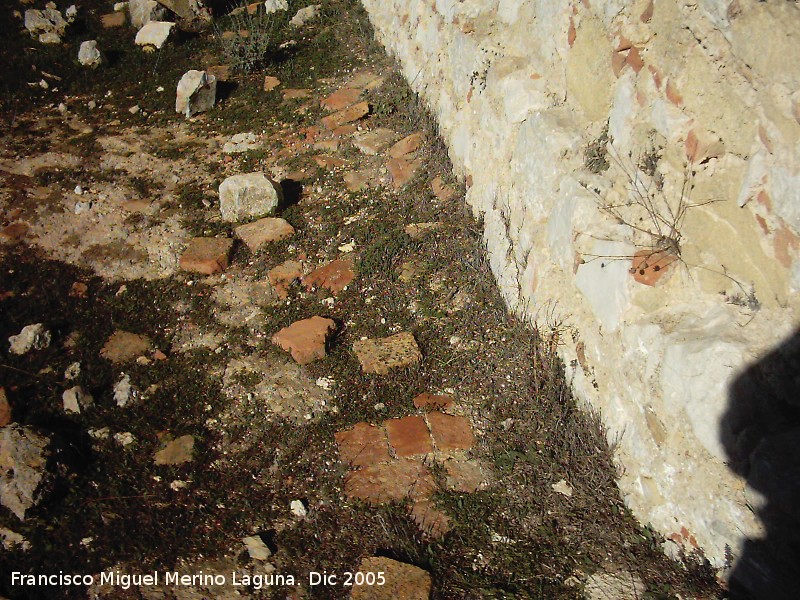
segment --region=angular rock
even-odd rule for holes
[[[369,104],[366,102],[360,102],[342,110],[334,113],[322,119],[322,124],[327,128],[333,130],[341,126],[358,120],[369,114]]]
[[[120,330],[116,330],[109,338],[104,345],[100,352],[100,356],[116,364],[125,362],[146,354],[149,350],[151,346],[151,340],[146,336]]]
[[[425,139],[424,134],[418,132],[409,135],[396,143],[390,148],[389,155],[394,158],[400,158],[416,151],[421,146]]]
[[[266,244],[287,239],[295,234],[295,230],[288,222],[281,218],[273,218],[267,217],[254,222],[239,226],[234,229],[235,235],[245,243],[251,252],[256,252]]]
[[[279,86],[281,82],[277,77],[271,76],[265,76],[263,86],[263,91],[268,92]]]
[[[117,406],[121,408],[126,407],[129,403],[137,398],[138,392],[131,384],[130,375],[122,373],[120,379],[113,385],[113,397]]]
[[[0,427],[4,427],[12,422],[12,408],[8,400],[6,392],[4,387],[0,387]]]
[[[433,446],[428,428],[423,418],[419,416],[409,416],[400,418],[387,420],[384,424],[390,443],[396,457],[406,457],[427,454],[433,452]]]
[[[63,17],[61,13],[54,6],[49,6],[43,10],[31,9],[26,10],[24,20],[25,27],[33,37],[37,37],[41,43],[59,43],[65,32],[68,23]]]
[[[260,172],[236,175],[226,178],[219,187],[220,207],[221,217],[228,222],[235,222],[270,215],[276,210],[282,198],[282,192],[279,185],[268,178]]]
[[[12,354],[21,355],[35,349],[38,350],[46,348],[50,345],[51,339],[51,334],[42,323],[29,325],[24,327],[18,335],[9,337],[8,341],[10,345],[9,349]]]
[[[449,200],[456,196],[456,190],[444,183],[441,177],[436,177],[431,182],[431,189],[438,200],[444,202]]]
[[[175,24],[171,22],[157,21],[150,21],[137,32],[135,39],[135,44],[144,48],[151,47],[157,49],[161,49],[168,39]]]
[[[156,465],[175,465],[189,462],[193,459],[194,445],[194,437],[190,435],[184,435],[167,443],[164,448],[158,451],[154,455],[154,461]]]
[[[81,43],[78,55],[78,60],[81,65],[91,68],[95,68],[101,65],[103,61],[103,58],[101,53],[97,47],[97,40],[88,40]]]
[[[242,542],[245,546],[249,554],[252,559],[262,561],[266,560],[271,556],[271,552],[260,536],[256,535],[243,538]]]
[[[287,0],[266,0],[263,5],[266,14],[270,14],[275,12],[284,11],[288,10],[289,6]]]
[[[358,423],[351,429],[338,432],[334,435],[339,449],[340,460],[352,467],[360,467],[371,465],[390,460],[389,448],[385,432],[382,428],[365,423]]]
[[[619,573],[599,572],[593,574],[586,580],[584,588],[584,597],[588,600],[606,600],[610,598],[637,598],[642,597],[646,589],[645,585],[639,577],[633,574],[623,572]]]
[[[366,466],[349,473],[345,479],[344,491],[348,497],[361,499],[373,503],[382,503],[394,500],[402,500],[408,497],[414,500],[421,500],[429,498],[437,489],[433,476],[429,469],[419,459],[399,459]]]
[[[374,573],[383,572],[386,582],[380,586],[371,585],[354,586],[351,595],[351,600],[429,600],[431,593],[432,580],[427,571],[413,565],[402,563],[386,557],[370,557],[362,559],[359,570],[365,573]]]
[[[151,21],[158,21],[162,19],[166,16],[166,12],[165,8],[161,6],[154,0],[128,0],[128,7],[131,23],[135,29],[139,30]]]
[[[355,192],[365,189],[369,186],[370,181],[377,178],[374,173],[368,170],[361,170],[357,171],[351,171],[344,174],[343,178],[348,191]]]
[[[0,429],[0,502],[20,519],[24,520],[26,511],[38,503],[41,498],[41,487],[46,483],[47,477],[46,465],[49,455],[48,447],[50,443],[50,438],[36,433],[30,428],[12,424]]]
[[[272,342],[285,350],[290,352],[294,360],[299,364],[304,365],[326,357],[326,346],[329,336],[336,330],[336,323],[332,320],[317,316],[298,321],[276,333],[272,338]]]
[[[387,374],[392,369],[406,367],[419,361],[422,357],[413,335],[407,332],[402,332],[389,337],[380,339],[369,339],[356,341],[353,345],[353,349],[356,354],[365,373]]]
[[[204,71],[190,70],[184,74],[178,84],[176,92],[176,112],[184,114],[188,118],[197,113],[207,111],[214,107],[216,96],[216,78]]]
[[[396,138],[396,133],[390,129],[382,128],[377,129],[357,134],[353,137],[353,144],[363,153],[369,155],[377,155],[388,147]]]
[[[211,22],[212,18],[211,13],[201,0],[158,0],[159,3],[177,15],[181,24],[182,29],[193,31],[200,29],[205,25]]]
[[[303,277],[303,284],[310,291],[315,288],[325,288],[336,294],[342,291],[352,282],[355,277],[353,261],[346,259],[340,259],[331,262],[315,270]]]
[[[186,271],[209,275],[222,272],[229,266],[230,255],[233,245],[233,240],[228,238],[215,238],[201,237],[190,240],[185,251],[181,256],[179,263],[180,268]]]
[[[296,27],[300,27],[304,25],[308,22],[315,19],[319,16],[319,11],[322,5],[310,5],[299,10],[290,21],[291,24]]]
[[[63,407],[66,413],[80,414],[82,408],[86,408],[93,403],[93,399],[91,395],[83,390],[82,386],[75,386],[64,391],[62,395]]]
[[[251,132],[235,134],[229,141],[224,144],[222,153],[229,154],[241,153],[258,148],[260,144],[258,136]]]
[[[467,418],[460,416],[449,415],[436,411],[427,413],[427,419],[430,426],[431,433],[438,451],[443,452],[454,450],[465,450],[471,448],[475,441],[470,422]]]

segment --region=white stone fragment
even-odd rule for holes
[[[299,518],[303,518],[307,515],[307,511],[304,504],[301,500],[293,500],[290,504],[290,509],[293,515]]]
[[[242,133],[236,134],[227,142],[223,145],[223,153],[228,154],[242,153],[257,148],[259,145],[259,141],[257,136],[251,132]]]
[[[319,10],[322,5],[311,5],[297,11],[294,17],[290,21],[291,24],[296,27],[300,27],[319,16]]]
[[[216,78],[204,71],[190,70],[184,74],[178,84],[176,92],[176,112],[184,114],[187,118],[197,113],[209,110],[214,106],[216,98]]]
[[[128,432],[121,432],[113,435],[115,441],[122,446],[126,447],[134,443],[135,439],[132,433]]]
[[[571,497],[573,492],[572,487],[568,484],[566,480],[563,479],[558,482],[551,485],[552,490],[567,497]]]
[[[266,560],[271,556],[271,552],[260,536],[255,535],[243,538],[242,541],[252,559],[262,561]]]
[[[103,61],[102,55],[97,47],[97,40],[88,40],[81,43],[78,55],[78,60],[81,65],[92,68],[95,68],[101,65]]]
[[[13,354],[22,355],[34,349],[38,350],[46,348],[50,345],[51,339],[51,334],[42,323],[25,326],[18,335],[9,337],[10,351]]]
[[[64,391],[62,395],[63,405],[64,411],[67,413],[80,414],[81,408],[85,408],[93,403],[93,399],[91,395],[83,390],[82,386],[75,386]]]
[[[175,27],[175,23],[162,21],[148,21],[137,33],[135,39],[135,44],[139,46],[146,47],[150,46],[159,49],[165,44],[172,30]]]
[[[264,4],[265,13],[268,14],[274,13],[280,11],[285,11],[289,8],[288,4],[288,0],[267,0]]]

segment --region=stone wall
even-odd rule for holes
[[[570,2],[493,0],[363,0],[380,40],[400,61],[407,80],[427,101],[438,120],[456,170],[467,181],[467,202],[483,221],[493,272],[510,307],[539,324],[559,330],[563,359],[577,396],[601,410],[612,437],[620,440],[618,458],[625,471],[619,485],[635,514],[673,540],[668,545],[698,546],[720,568],[730,556],[742,563],[746,541],[773,535],[765,512],[773,491],[772,483],[751,484],[767,437],[798,434],[777,416],[790,414],[800,400],[780,394],[798,385],[763,373],[794,377],[797,341],[784,343],[797,330],[800,294],[800,7],[788,0],[574,0]]]

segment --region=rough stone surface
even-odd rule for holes
[[[353,348],[365,373],[387,374],[391,369],[406,367],[419,361],[422,357],[412,333],[402,332],[386,338],[361,340],[354,342]]]
[[[738,434],[722,420],[749,401],[732,393],[738,378],[752,363],[791,343],[800,324],[800,202],[797,191],[800,180],[800,105],[796,92],[800,69],[785,57],[797,55],[800,12],[791,2],[704,2],[663,7],[657,3],[585,2],[572,5],[541,2],[388,2],[364,0],[377,36],[402,63],[405,76],[434,112],[458,176],[466,185],[466,203],[482,218],[491,269],[510,308],[524,318],[540,321],[550,305],[581,334],[560,341],[559,349],[574,394],[600,411],[611,436],[623,433],[617,456],[625,469],[619,485],[632,512],[667,536],[686,526],[715,566],[723,567],[730,548],[735,562],[743,560],[744,541],[764,536],[764,515],[751,511],[743,489],[748,474],[730,469]],[[442,203],[454,197],[455,190],[435,179],[430,186]],[[589,149],[608,152],[608,168],[589,159]],[[649,167],[637,159],[658,148]],[[692,161],[692,180],[687,182],[685,162]]]
[[[409,135],[394,144],[389,150],[388,155],[394,158],[399,158],[412,153],[419,149],[425,140],[424,134],[418,132]]]
[[[51,344],[51,334],[42,322],[25,326],[18,335],[8,337],[9,346],[9,350],[12,354],[21,355],[33,350],[38,350],[46,348]]]
[[[257,221],[237,227],[234,230],[237,237],[243,241],[252,252],[256,252],[268,243],[279,241],[290,238],[296,231],[288,222],[281,218],[264,218]]]
[[[48,476],[45,469],[49,453],[47,449],[51,440],[29,428],[12,424],[0,429],[0,502],[21,520],[25,520],[25,512],[40,501],[39,491]]]
[[[317,316],[298,321],[276,333],[272,338],[272,342],[285,350],[290,352],[294,360],[299,364],[304,365],[326,357],[326,345],[329,338],[336,328],[336,323],[332,320]]]
[[[251,132],[242,133],[236,134],[227,142],[223,145],[223,152],[226,154],[234,154],[241,153],[258,148],[260,144],[258,136]]]
[[[361,94],[361,90],[354,88],[343,88],[331,94],[322,100],[320,103],[322,107],[332,111],[339,111],[357,102]]]
[[[397,136],[395,132],[389,129],[383,128],[376,129],[357,134],[353,136],[353,144],[363,153],[369,155],[377,155],[385,150],[395,140]]]
[[[309,5],[309,6],[299,9],[289,22],[296,27],[301,27],[311,20],[318,18],[321,5]]]
[[[77,414],[81,412],[81,410],[91,406],[93,402],[93,397],[80,386],[74,386],[63,392],[62,397],[64,411],[67,413],[73,413]]]
[[[430,598],[432,582],[428,572],[418,567],[383,557],[369,557],[362,560],[358,570],[362,572],[383,572],[387,582],[382,586],[354,586],[350,597],[354,600],[426,600]]]
[[[151,340],[146,336],[120,330],[116,330],[105,343],[100,352],[100,356],[114,363],[121,363],[129,361],[146,354],[151,347]]]
[[[97,46],[97,40],[88,40],[81,43],[78,54],[78,60],[80,64],[91,68],[95,68],[101,65],[103,61],[102,55]]]
[[[626,573],[613,573],[602,572],[591,575],[587,580],[584,587],[584,595],[587,600],[604,600],[611,599],[634,598],[641,597],[645,591],[645,586],[639,577]]]
[[[144,47],[152,47],[156,49],[161,49],[168,39],[175,24],[171,22],[159,21],[148,21],[137,33],[135,40],[136,45]]]
[[[179,264],[182,270],[208,275],[222,272],[228,267],[230,254],[233,247],[233,240],[228,238],[210,238],[203,237],[190,239],[186,249],[181,256]]]
[[[288,290],[290,285],[301,278],[303,274],[303,267],[301,263],[293,260],[288,260],[273,268],[268,273],[268,278],[276,293],[280,298],[284,298],[288,297]]]
[[[216,79],[214,75],[209,74],[205,71],[191,70],[182,75],[177,87],[175,110],[188,118],[197,113],[208,111],[214,106],[216,99]]]
[[[129,0],[127,5],[130,16],[131,24],[135,29],[139,30],[151,21],[157,21],[166,16],[166,10],[155,0]]]
[[[270,215],[275,211],[282,197],[280,186],[268,178],[261,172],[255,172],[231,176],[224,180],[219,188],[220,210],[223,220],[233,222]]]
[[[282,82],[276,77],[267,75],[264,79],[263,87],[263,91],[267,92],[271,91],[279,86]]]
[[[193,459],[194,445],[195,441],[193,436],[189,435],[184,435],[168,442],[163,448],[154,454],[154,461],[156,465],[175,465],[189,462]]]
[[[406,185],[414,176],[418,170],[421,164],[419,160],[409,160],[403,157],[397,158],[390,158],[386,164],[392,178],[393,188],[399,189]]]

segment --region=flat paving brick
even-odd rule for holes
[[[339,111],[357,102],[361,94],[361,90],[354,87],[338,89],[320,102],[322,107],[332,111]]]
[[[365,373],[387,374],[391,369],[406,367],[420,361],[422,357],[413,334],[405,331],[386,338],[361,340],[354,342],[353,349],[356,354]]]
[[[431,433],[437,450],[444,452],[454,450],[465,450],[471,448],[475,441],[470,422],[466,417],[450,415],[436,411],[427,414],[427,418]]]
[[[335,438],[339,449],[340,459],[351,466],[358,467],[372,465],[390,460],[389,447],[385,432],[382,428],[365,423],[358,423],[353,428],[335,433]]]
[[[350,471],[345,480],[344,491],[348,497],[361,499],[371,503],[381,503],[408,498],[415,500],[425,499],[435,492],[437,488],[432,474],[421,460],[409,459],[397,459],[389,461],[366,466],[358,470]]]
[[[237,237],[245,243],[251,252],[255,252],[268,243],[284,240],[292,236],[296,231],[288,222],[281,218],[266,217],[258,220],[254,222],[236,227],[234,231]]]
[[[279,297],[284,299],[288,297],[288,289],[291,284],[302,277],[303,273],[303,268],[300,262],[292,260],[288,260],[273,268],[268,271],[268,279]]]
[[[310,291],[315,288],[326,288],[334,294],[341,292],[354,280],[355,276],[353,261],[348,259],[338,259],[320,267],[310,273],[303,278],[303,284]]]
[[[340,126],[351,123],[360,119],[369,114],[369,106],[367,102],[359,102],[326,117],[321,120],[322,124],[327,128],[333,130]]]
[[[390,445],[397,457],[406,457],[427,454],[433,452],[433,445],[428,428],[423,418],[419,416],[408,416],[400,418],[387,420],[383,424],[386,430]]]

